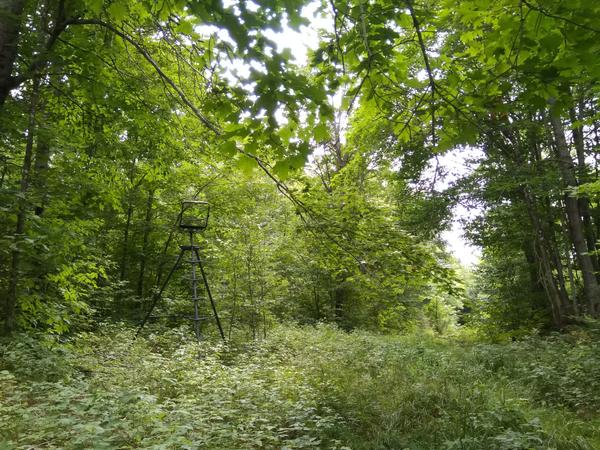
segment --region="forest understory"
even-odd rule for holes
[[[600,327],[593,323],[567,333],[541,337],[533,335],[516,342],[482,344],[466,330],[444,339],[428,334],[385,336],[362,332],[347,333],[328,325],[275,328],[267,338],[251,343],[209,344],[192,342],[189,328],[171,329],[134,339],[135,330],[123,325],[103,325],[98,331],[81,333],[57,342],[24,336],[0,343],[0,447],[4,449],[84,448],[103,449],[410,449],[525,449],[591,450],[600,448]]]
[[[366,449],[599,450],[600,442],[600,1],[586,0],[0,0],[0,449]]]

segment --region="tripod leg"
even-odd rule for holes
[[[162,285],[158,293],[155,294],[150,308],[140,325],[136,333],[135,338],[137,338],[139,334],[147,322],[152,312],[156,306],[168,284],[173,274],[179,266],[183,257],[185,251],[182,249],[175,263]]]
[[[221,336],[222,340],[225,341],[225,337],[223,329],[219,318],[214,300],[212,296],[206,275],[199,255],[198,249],[194,249],[194,251],[198,260],[198,264],[201,272],[202,277],[206,290],[208,296],[210,301],[212,310]]]
[[[197,252],[194,251],[191,256],[191,269],[192,273],[191,280],[192,295],[194,306],[194,329],[197,341],[198,343],[202,340],[200,328],[199,315],[199,308],[198,301],[199,303],[197,288],[196,267],[196,263],[200,264],[199,258]],[[198,258],[194,261],[194,255]],[[191,246],[193,249],[193,240]],[[189,239],[193,239],[191,235]]]

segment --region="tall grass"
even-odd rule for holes
[[[324,325],[316,327],[280,327],[265,341],[241,345],[187,344],[188,333],[176,330],[133,342],[131,330],[112,328],[101,334],[82,334],[65,343],[48,348],[27,337],[0,344],[0,448],[203,448],[226,449],[267,448],[437,449],[600,449],[600,340],[595,331],[543,338],[535,337],[507,344],[486,344],[422,336],[390,337],[357,332],[348,334]]]

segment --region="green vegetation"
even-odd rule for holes
[[[484,344],[457,339],[445,341],[430,335],[382,336],[361,332],[347,334],[326,324],[313,327],[278,327],[266,341],[238,345],[184,344],[188,330],[173,330],[132,342],[133,331],[109,325],[98,333],[82,333],[65,342],[42,345],[32,338],[21,337],[0,346],[1,447],[6,448],[193,448],[240,449],[244,448],[465,449],[596,449],[600,444],[600,380],[600,335],[598,329],[502,344]]]
[[[600,2],[589,0],[27,0],[1,0],[0,11],[0,448],[116,448],[599,449],[600,203]],[[467,240],[482,251],[478,265],[464,268],[450,251],[444,234],[460,221]],[[210,203],[209,227],[189,237],[180,225],[186,199]],[[312,32],[319,36],[303,58],[290,49]],[[202,263],[185,255],[181,269],[172,271],[179,250],[198,250]]]

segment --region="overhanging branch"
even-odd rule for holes
[[[132,45],[154,69],[157,73],[178,95],[181,100],[194,114],[203,124],[217,135],[221,135],[221,131],[217,125],[213,123],[201,113],[197,107],[189,100],[185,94],[165,72],[161,68],[144,47],[132,37],[108,23],[98,19],[75,19],[68,22],[67,25],[95,25],[107,29]]]

